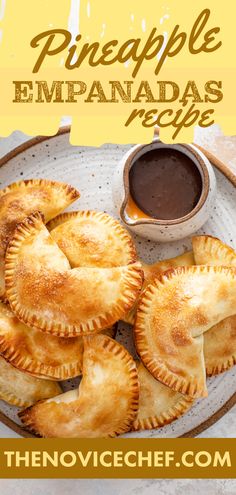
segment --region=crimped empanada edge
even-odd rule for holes
[[[135,324],[136,312],[137,311],[136,304],[134,308],[130,308],[132,309],[123,317],[122,321],[128,324],[133,326]]]
[[[152,375],[161,382],[175,391],[183,394],[192,398],[198,398],[207,397],[208,393],[206,387],[199,385],[198,379],[187,380],[176,375],[169,370],[163,363],[159,363],[153,359],[151,354],[144,348],[143,350],[136,347],[138,353],[143,364]],[[136,336],[135,338],[136,342],[137,340]]]
[[[132,429],[134,431],[155,429],[160,428],[172,422],[177,419],[185,413],[191,408],[194,403],[194,399],[190,397],[186,396],[186,397],[183,396],[174,406],[164,411],[159,415],[155,415],[140,419],[136,419],[133,424]]]
[[[4,335],[0,335],[0,353],[7,362],[21,371],[42,379],[60,381],[71,379],[81,375],[82,371],[82,353],[81,355],[81,359],[68,364],[62,364],[57,366],[47,365],[34,359],[29,355],[24,357],[21,352],[21,347],[17,347],[9,344],[8,339]],[[117,330],[117,324],[116,324],[101,331],[101,333],[107,335],[112,338],[115,338]]]
[[[6,391],[0,391],[0,400],[2,400],[6,402],[10,405],[12,405],[18,407],[30,407],[33,405],[32,402],[28,401],[24,401],[23,398],[19,398],[17,397],[13,394]]]
[[[205,384],[203,386],[199,385],[198,381],[195,379],[189,381],[172,373],[162,362],[154,359],[149,349],[148,343],[146,340],[145,324],[143,315],[148,314],[148,307],[151,303],[151,295],[159,285],[164,284],[166,280],[170,279],[179,274],[187,272],[207,272],[216,269],[219,271],[227,271],[232,272],[231,268],[219,267],[197,266],[192,266],[190,267],[177,267],[164,273],[160,278],[154,280],[153,284],[149,284],[141,296],[139,304],[138,317],[136,320],[134,328],[134,336],[137,353],[138,353],[144,365],[154,377],[175,391],[194,398],[206,397],[208,394]]]
[[[4,294],[0,295],[0,302],[6,304],[8,304],[8,300],[5,292]]]
[[[198,236],[193,236],[192,239],[193,249],[196,250],[196,245],[199,250],[199,245],[202,254],[207,253],[206,252],[220,260],[223,258],[223,260],[227,257],[229,258],[228,263],[236,260],[236,253],[233,248],[222,242],[219,238],[209,235],[200,235]],[[228,370],[232,368],[236,363],[236,355],[232,355],[225,360],[221,360],[217,362],[213,365],[208,365],[205,358],[206,366],[206,373],[208,377],[215,376]],[[221,262],[223,267],[225,265],[225,261]]]
[[[133,241],[131,237],[125,229],[120,225],[119,221],[115,219],[111,216],[103,212],[99,212],[94,210],[83,210],[79,211],[67,212],[60,214],[49,222],[48,221],[47,228],[51,233],[56,227],[65,223],[71,219],[79,217],[90,219],[88,218],[94,219],[92,218],[98,219],[103,223],[109,225],[123,241],[127,247],[130,253],[130,259],[129,264],[137,261],[137,255],[136,248]]]
[[[18,224],[7,248],[5,262],[5,272],[6,292],[8,300],[13,311],[21,322],[22,320],[26,325],[35,327],[47,333],[60,337],[72,337],[96,333],[105,328],[112,325],[122,317],[122,315],[129,311],[133,304],[136,300],[141,289],[143,280],[143,271],[140,263],[136,262],[126,266],[128,272],[123,275],[124,288],[123,295],[117,301],[111,313],[102,315],[78,326],[57,324],[53,321],[49,322],[44,319],[39,320],[36,316],[22,307],[18,300],[14,285],[14,267],[16,258],[22,242],[34,232],[38,232],[41,227],[43,218],[40,212],[36,212],[29,216],[22,222]]]
[[[20,371],[29,373],[31,375],[44,379],[57,381],[61,381],[77,377],[81,374],[82,363],[78,361],[73,363],[59,365],[54,367],[51,365],[47,365],[43,363],[30,358],[30,356],[22,356],[20,348],[16,348],[8,345],[8,341],[2,336],[0,336],[0,353],[4,358],[8,362]]]
[[[160,265],[163,263],[168,262],[177,258],[183,257],[184,255],[188,255],[194,257],[193,252],[194,251],[187,251],[179,255],[175,258],[169,258],[162,260],[160,260],[153,264],[149,265],[146,264],[141,262],[144,273],[144,281],[142,289],[142,293],[152,281],[161,277],[168,271],[177,268],[177,266],[173,266],[172,268],[168,268],[160,273],[152,276],[152,280],[148,279],[145,278],[145,271],[146,267],[148,268],[153,267],[154,271],[156,266]],[[123,319],[124,322],[129,324],[134,326],[136,317],[138,302],[139,302],[137,299],[136,303],[131,309],[125,316]],[[181,267],[181,265],[178,266]]]
[[[25,408],[32,407],[35,403],[26,399],[25,401],[23,397],[18,397],[14,394],[13,393],[8,391],[7,388],[4,391],[3,387],[0,391],[0,400],[3,400],[9,404],[20,408],[25,407]],[[58,392],[59,394],[61,389],[59,385],[58,384]],[[40,380],[40,377],[36,377],[34,378],[39,378]]]
[[[109,435],[110,437],[119,435],[125,433],[130,430],[131,426],[136,418],[138,413],[139,401],[139,392],[140,388],[139,384],[138,373],[136,364],[134,360],[125,347],[124,347],[116,341],[105,335],[103,340],[102,347],[118,357],[119,354],[127,369],[129,373],[131,383],[130,392],[131,397],[129,410],[125,419],[122,426],[119,427],[114,433]]]
[[[15,190],[23,189],[27,189],[27,187],[35,186],[48,188],[53,187],[57,188],[65,192],[67,197],[72,202],[80,197],[80,193],[72,186],[66,183],[51,180],[43,179],[26,179],[28,180],[23,180],[15,182],[5,187],[4,189],[0,190],[0,198],[6,194]]]
[[[207,362],[206,365],[206,373],[208,377],[210,377],[218,375],[230,369],[235,365],[236,365],[236,356],[234,353],[232,356],[225,361],[219,363],[218,361],[215,365],[207,365]]]
[[[110,352],[116,356],[120,355],[121,359],[124,363],[127,368],[130,377],[131,385],[129,410],[128,410],[126,418],[124,418],[122,425],[116,430],[108,435],[108,437],[115,437],[118,435],[128,432],[137,416],[138,412],[139,396],[139,382],[137,368],[135,362],[131,356],[125,348],[120,344],[104,334],[103,342],[101,343],[102,347]],[[38,402],[35,406],[31,406],[24,410],[19,413],[19,417],[26,428],[33,433],[39,436],[42,436],[37,427],[37,422],[33,416],[35,412],[37,415],[37,405],[46,401],[43,400]],[[99,351],[99,344],[98,346],[98,353]]]
[[[220,260],[226,256],[227,256],[229,265],[233,262],[232,261],[236,262],[236,254],[234,249],[224,243],[218,238],[208,235],[200,235],[192,237],[193,250],[197,256],[196,247],[197,246],[199,250],[200,246],[201,253],[208,253],[213,256],[218,258]],[[225,262],[222,262],[222,266],[225,266]],[[224,255],[220,254],[224,252]]]

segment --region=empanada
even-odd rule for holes
[[[136,261],[137,257],[135,246],[128,232],[113,218],[109,215],[102,212],[88,211],[76,211],[62,214],[55,218],[47,225],[52,237],[67,257],[72,268],[79,267],[92,267],[109,268],[127,265]]]
[[[83,347],[83,341],[82,337],[68,338],[58,337],[48,334],[47,336],[40,330],[28,327],[17,319],[8,306],[0,302],[0,352],[5,358],[8,361],[17,368],[33,375],[59,381],[69,379],[80,375],[82,371]],[[114,326],[103,331],[114,338],[115,332]]]
[[[177,267],[186,266],[191,266],[195,264],[194,256],[192,251],[187,251],[173,258],[165,259],[160,261],[153,264],[147,264],[141,263],[144,271],[144,281],[145,279],[144,285],[148,283],[153,281],[155,278],[159,278],[166,271]]]
[[[216,375],[229,369],[236,364],[236,314],[220,322],[209,330],[204,335],[204,354],[206,367],[206,371],[208,376]],[[218,265],[229,266],[236,266],[236,254],[234,250],[218,239],[210,236],[194,236],[192,242],[197,264],[204,264],[216,266]]]
[[[236,364],[236,316],[234,315],[223,320],[209,330],[204,335],[204,356],[207,376],[213,376],[226,371]]]
[[[159,261],[153,264],[148,264],[142,263],[142,267],[144,272],[144,280],[142,290],[144,290],[146,286],[156,278],[160,277],[164,272],[175,267],[184,266],[191,266],[195,264],[193,253],[194,252],[190,251],[182,254],[174,258]],[[127,323],[134,325],[137,309],[138,300],[135,304],[131,309],[127,315],[122,319]]]
[[[40,400],[56,396],[61,393],[61,389],[58,383],[54,381],[44,380],[31,376],[26,373],[20,371],[14,367],[1,356],[0,357],[0,398],[10,404],[20,407],[27,407]]]
[[[60,381],[75,377],[81,374],[82,370],[83,346],[83,341],[82,337],[68,338],[56,337],[48,334],[47,336],[41,331],[34,328],[29,328],[23,323],[19,321],[11,311],[8,305],[0,302],[0,354],[15,367],[30,374],[44,378]],[[114,337],[115,333],[115,328],[112,327],[102,332]]]
[[[217,238],[211,236],[204,235],[200,236],[194,236],[192,239],[192,243],[195,261],[197,265],[222,266],[236,266],[236,254],[234,250],[230,247],[225,244]]]
[[[193,397],[207,396],[205,365],[203,354],[203,333],[223,319],[235,313],[236,301],[236,270],[232,268],[194,266],[190,267],[177,268],[172,272],[168,272],[148,286],[141,298],[138,308],[136,322],[134,329],[136,348],[144,364],[154,377],[175,390]]]
[[[60,395],[56,399],[40,402],[31,408],[24,410],[19,416],[26,427],[43,437],[78,438],[111,437],[128,431],[136,418],[138,409],[139,385],[136,365],[126,349],[115,341],[104,335],[98,335],[84,338],[83,373],[83,377],[78,390],[74,390]]]
[[[37,211],[41,211],[45,217],[46,222],[56,216],[79,197],[79,193],[75,188],[63,183],[41,179],[34,179],[17,182],[12,184],[0,191],[0,297],[4,297],[5,288],[4,285],[4,258],[7,245],[15,229],[16,225],[33,212]]]
[[[7,249],[6,258],[6,280],[7,296],[13,311],[19,319],[29,326],[33,326],[51,334],[64,337],[70,337],[97,332],[111,325],[120,319],[131,308],[139,293],[142,285],[143,275],[140,263],[134,263],[126,266],[110,268],[84,267],[70,269],[68,260],[59,248],[44,225],[40,214],[34,214],[24,220],[16,229]]]
[[[175,420],[186,412],[193,405],[194,401],[192,398],[174,391],[159,381],[155,379],[143,365],[142,363],[138,363],[138,374],[140,386],[139,405],[139,409],[137,418],[133,424],[132,430],[138,430],[158,428],[165,426]]]

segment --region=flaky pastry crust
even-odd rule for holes
[[[68,260],[52,238],[44,224],[40,214],[36,213],[25,219],[16,229],[6,252],[6,279],[7,297],[12,309],[16,316],[27,325],[61,337],[74,337],[80,335],[95,333],[115,323],[131,308],[139,293],[142,285],[143,275],[140,263],[134,263],[126,266],[110,268],[82,267],[71,269]]]
[[[193,397],[201,397],[207,395],[205,375],[205,365],[203,355],[203,334],[223,319],[235,313],[236,295],[236,270],[232,268],[195,266],[179,268],[165,274],[160,280],[156,279],[154,283],[149,285],[141,298],[138,308],[136,323],[134,329],[136,348],[144,364],[153,376],[175,390]]]
[[[209,330],[204,335],[204,355],[207,375],[209,376],[216,375],[229,369],[236,364],[236,314],[220,322]],[[236,266],[236,254],[234,250],[215,237],[207,236],[195,236],[192,240],[193,248],[197,263],[204,264],[211,266],[217,266],[221,265],[226,266]]]
[[[95,337],[84,337],[83,377],[79,389],[65,393],[52,400],[40,402],[33,407],[25,410],[19,416],[26,427],[37,434],[44,437],[77,438],[86,438],[113,437],[129,430],[137,415],[138,407],[139,385],[136,365],[126,349],[115,341],[104,335],[96,335]]]
[[[12,405],[20,407],[28,407],[40,400],[57,396],[62,390],[56,381],[45,380],[31,376],[18,370],[9,363],[0,355],[0,399],[1,399]]]
[[[26,325],[18,320],[7,305],[0,303],[0,352],[4,357],[8,361],[17,368],[28,373],[50,379],[59,381],[75,377],[81,374],[83,349],[83,341],[81,337],[73,338],[72,339],[56,337],[49,335],[45,338],[45,334],[39,330],[27,327]]]
[[[172,269],[176,267],[183,266],[191,266],[195,264],[194,256],[192,251],[189,251],[177,256],[178,257],[171,258],[164,260],[159,261],[153,264],[148,264],[142,263],[142,267],[144,272],[144,280],[142,290],[146,288],[149,283],[163,275],[167,270]],[[138,302],[137,300],[135,304],[131,309],[124,317],[124,321],[129,324],[134,325],[136,316]]]
[[[5,252],[9,241],[18,223],[22,221],[25,217],[36,211],[41,211],[47,222],[62,211],[80,196],[78,191],[74,188],[64,183],[41,179],[32,179],[17,182],[12,184],[0,191],[0,297],[5,299],[4,272],[4,262]]]
[[[50,222],[47,227],[50,232],[52,237],[68,259],[72,268],[79,267],[92,267],[109,268],[127,265],[136,261],[137,259],[136,249],[132,239],[126,230],[122,227],[118,221],[106,213],[93,211],[78,211],[61,214]]]
[[[136,430],[153,429],[162,427],[170,423],[178,418],[190,409],[194,402],[192,398],[174,391],[159,381],[155,379],[143,365],[142,363],[138,363],[138,374],[140,386],[139,405],[139,409],[137,418],[133,424],[132,430]]]
[[[204,335],[204,356],[207,376],[211,376],[219,374],[228,370],[236,364],[236,316],[234,315],[223,320],[209,330]]]
[[[5,359],[18,369],[43,378],[60,381],[76,377],[82,373],[83,345],[83,337],[67,338],[53,336],[48,334],[46,338],[43,332],[35,328],[29,328],[23,323],[19,321],[10,309],[10,307],[0,302],[0,352]],[[115,326],[102,331],[112,337],[115,337]]]
[[[192,239],[192,243],[194,254],[195,260],[197,265],[222,266],[222,265],[229,266],[236,266],[236,253],[232,248],[225,244],[219,239],[211,236],[204,235],[200,236],[194,236]]]

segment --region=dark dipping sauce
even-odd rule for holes
[[[164,148],[149,151],[138,158],[132,166],[129,173],[130,191],[133,200],[136,204],[144,213],[153,218],[163,220],[172,220],[180,218],[190,213],[196,206],[200,198],[202,191],[202,181],[200,172],[194,162],[187,156],[183,153],[175,149]]]

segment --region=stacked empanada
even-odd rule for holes
[[[161,427],[176,419],[192,406],[196,398],[207,396],[206,375],[218,374],[235,364],[236,330],[236,253],[217,239],[206,236],[193,237],[193,251],[150,265],[141,264],[138,260],[134,242],[122,226],[106,213],[91,211],[61,212],[80,195],[70,186],[51,181],[31,180],[13,184],[0,193],[0,284],[2,301],[0,307],[0,397],[12,404],[28,408],[19,413],[23,424],[37,435],[48,437],[110,437],[127,432]],[[124,347],[114,340],[116,324],[120,319],[134,325],[135,345],[142,362],[136,362]],[[64,393],[57,382],[76,377],[81,374],[82,378],[79,388]]]
[[[79,388],[60,395],[54,399],[50,399],[38,403],[34,406],[21,412],[20,416],[24,424],[37,434],[47,437],[111,437],[128,431],[136,418],[138,409],[139,387],[136,365],[126,349],[115,341],[104,335],[98,335],[91,337],[84,337],[83,372],[83,377]]]

